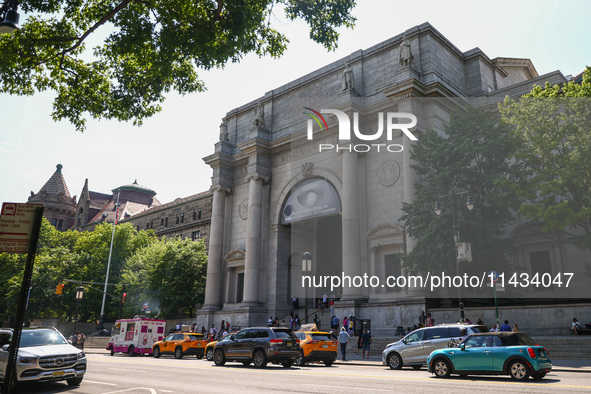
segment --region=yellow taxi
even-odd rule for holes
[[[294,333],[300,340],[300,357],[296,360],[295,364],[301,366],[305,365],[308,362],[323,362],[327,366],[331,366],[337,358],[337,342],[332,340],[331,333],[319,331],[298,331]]]
[[[206,341],[203,334],[199,333],[172,333],[161,341],[156,342],[153,346],[152,353],[155,358],[159,358],[163,354],[173,354],[175,358],[180,359],[185,355],[194,355],[199,359],[203,358],[205,351]]]

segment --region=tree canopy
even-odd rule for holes
[[[504,119],[511,125],[512,135],[518,142],[514,160],[524,174],[511,185],[524,201],[519,211],[522,217],[541,224],[544,231],[556,230],[567,234],[566,241],[574,244],[583,249],[591,250],[591,74],[591,68],[587,68],[583,75],[581,83],[570,82],[560,85],[535,86],[533,90],[518,100],[507,98],[498,107]]]
[[[224,66],[227,62],[237,62],[248,53],[278,57],[283,54],[289,41],[286,36],[274,27],[275,13],[282,10],[288,20],[304,19],[310,27],[310,38],[330,50],[337,48],[338,27],[352,27],[356,19],[351,14],[356,0],[155,0],[151,1],[129,0],[91,0],[82,2],[77,0],[31,0],[21,4],[19,10],[25,23],[12,35],[0,34],[0,93],[28,95],[47,90],[56,91],[52,115],[55,120],[68,120],[80,131],[84,131],[87,118],[113,119],[141,124],[143,120],[158,112],[167,92],[174,91],[183,94],[204,91],[205,85],[199,78],[197,70]],[[89,49],[90,37],[101,43]]]
[[[498,122],[498,117],[483,109],[469,108],[453,111],[442,135],[428,130],[414,147],[411,157],[415,163],[413,167],[423,180],[415,185],[416,199],[412,204],[403,203],[403,216],[408,234],[416,240],[417,244],[403,259],[405,268],[412,272],[445,271],[455,273],[456,256],[452,226],[453,221],[450,191],[464,194],[455,196],[455,216],[461,242],[471,242],[474,265],[480,269],[501,268],[512,245],[504,235],[505,228],[512,220],[514,211],[518,206],[516,195],[504,187],[502,182],[512,172],[511,163],[506,160],[513,152],[514,144],[506,126]],[[466,207],[468,192],[473,199],[474,207],[470,212]],[[441,216],[437,216],[433,210],[438,199],[442,210]],[[466,264],[461,271],[470,271]]]
[[[184,310],[192,315],[198,302],[203,300],[207,257],[203,240],[196,241],[173,239],[157,239],[152,230],[137,232],[130,223],[116,225],[105,309],[105,320],[114,321],[122,310],[122,316],[133,316],[141,312],[143,303],[148,302],[153,314],[163,312],[176,316]],[[80,312],[80,321],[96,321],[100,315],[105,277],[113,224],[104,223],[97,226],[94,231],[80,232],[75,231],[59,232],[44,219],[42,223],[38,251],[34,263],[30,297],[26,315],[26,319],[56,317],[64,321],[71,321],[75,319],[76,302],[75,297],[77,287],[81,286],[85,289]],[[0,267],[4,280],[0,282],[0,292],[5,295],[0,301],[0,322],[14,315],[19,295],[26,258],[25,254],[0,253]],[[63,294],[56,294],[57,284],[64,284]],[[121,304],[123,291],[127,293],[126,302]]]

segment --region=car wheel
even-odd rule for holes
[[[281,363],[282,364],[284,368],[291,368],[293,366],[294,362],[293,360],[289,360]]]
[[[300,354],[299,356],[295,361],[295,365],[300,366],[304,366],[305,364],[304,359],[304,355],[303,350],[300,350]]]
[[[263,368],[266,366],[267,362],[266,357],[263,351],[261,350],[257,350],[254,354],[253,358],[254,366],[257,368]]]
[[[420,370],[422,366],[423,365],[414,365],[411,367],[415,370]]]
[[[206,359],[209,361],[213,361],[213,348],[209,348],[208,350],[207,348],[206,355]]]
[[[158,346],[153,349],[153,356],[154,358],[158,358],[162,355],[161,354],[159,347]]]
[[[450,376],[451,372],[451,368],[449,364],[446,360],[442,359],[438,359],[434,361],[433,366],[433,371],[436,377],[442,378],[446,378]]]
[[[226,362],[226,358],[222,349],[217,349],[214,354],[214,363],[219,366],[223,366]]]
[[[531,374],[533,379],[535,380],[539,380],[545,377],[546,376],[546,372],[532,372]]]
[[[332,366],[332,365],[334,361],[332,360],[328,360],[324,361],[325,366],[329,367]]]
[[[134,349],[133,345],[128,348],[128,354],[130,357],[134,357],[136,354],[134,350]]]
[[[523,361],[519,360],[512,362],[509,367],[509,373],[511,377],[515,380],[520,381],[524,381],[528,379],[529,375],[529,370],[527,366]]]
[[[83,377],[79,377],[77,378],[67,379],[66,381],[69,386],[79,386],[81,383],[83,379]]]
[[[182,359],[183,355],[183,352],[181,347],[177,347],[175,350],[174,357],[177,359]]]
[[[391,369],[396,370],[398,370],[402,368],[403,364],[401,357],[396,353],[390,353],[387,357],[387,363]]]

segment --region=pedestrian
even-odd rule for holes
[[[321,321],[319,317],[318,317],[316,313],[315,315],[314,322],[316,325],[316,327],[319,331],[321,328]]]
[[[363,351],[362,358],[368,358],[369,360],[370,352],[371,336],[370,332],[366,329],[365,329],[363,334],[362,335],[362,343]]]
[[[299,330],[301,325],[301,321],[298,315],[299,314],[295,314],[295,330]]]
[[[580,328],[580,324],[577,319],[578,318],[573,318],[573,321],[571,326],[571,330],[573,333],[573,335],[578,335]]]
[[[268,322],[267,322],[269,327],[271,327],[273,324],[273,320],[272,316],[269,316]]]
[[[77,347],[79,336],[78,338],[77,331],[70,336],[70,341],[73,346]]]
[[[519,329],[517,324],[514,324],[513,328],[513,332],[519,332]]]
[[[357,343],[357,350],[356,354],[358,357],[360,350],[361,350],[363,354],[362,341],[362,336],[361,334],[356,338],[358,338]]]
[[[85,334],[78,332],[76,332],[76,336],[78,337],[76,347],[82,350],[84,349]]]
[[[334,314],[334,301],[335,300],[331,299],[330,304],[330,310],[329,312],[330,316],[334,316],[335,312]]]
[[[478,325],[483,325],[484,324],[482,320],[481,319],[480,317],[477,322]]]
[[[338,336],[338,343],[339,341],[341,347],[342,361],[347,361],[346,356],[346,346],[348,341],[350,337],[346,331],[344,327],[342,327],[340,332]]]
[[[292,310],[295,311],[297,302],[297,299],[294,295],[292,298]]]
[[[507,320],[506,320],[503,322],[505,323],[500,326],[500,331],[503,332],[511,332],[512,330],[508,323],[510,322]]]
[[[354,332],[354,322],[355,318],[353,316],[349,316],[348,329],[349,329],[348,331],[350,336],[353,336]]]
[[[498,329],[497,324],[493,324],[492,328],[488,331],[491,332],[499,332],[499,327]]]
[[[426,316],[424,311],[422,311],[418,319],[419,323],[419,327],[424,327],[426,323]]]
[[[339,319],[334,315],[333,316],[331,320],[331,327],[333,334],[335,337],[338,336],[338,330],[340,323]]]
[[[348,332],[348,320],[347,316],[345,316],[342,321],[343,326]]]
[[[322,298],[322,300],[324,307],[328,307],[328,297],[325,291]]]
[[[434,326],[434,319],[431,315],[431,313],[428,313],[427,316],[426,323],[428,327],[433,326]]]

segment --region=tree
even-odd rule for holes
[[[521,217],[541,224],[544,231],[558,230],[567,234],[566,241],[591,252],[591,98],[591,68],[587,68],[580,84],[572,81],[562,85],[551,85],[547,83],[544,88],[537,86],[517,101],[507,98],[498,107],[504,119],[510,124],[513,137],[517,139],[519,148],[515,153],[514,160],[525,176],[512,183],[512,187],[527,201],[519,210]]]
[[[132,121],[137,125],[158,111],[166,93],[173,90],[181,94],[203,91],[205,86],[198,76],[197,70],[224,66],[227,62],[238,62],[246,54],[281,56],[289,43],[287,37],[271,25],[276,9],[282,8],[289,20],[304,19],[310,27],[310,38],[333,51],[336,47],[339,34],[336,29],[342,26],[352,28],[355,18],[350,14],[355,4],[354,0],[177,0],[160,1],[120,0],[116,2],[101,0],[80,1],[76,0],[32,0],[21,3],[19,11],[25,14],[26,20],[13,36],[0,33],[0,93],[31,95],[39,91],[52,90],[56,92],[52,115],[55,120],[67,119],[81,131],[85,130],[86,117]],[[108,25],[109,32],[91,52],[87,47],[90,37],[96,35]]]
[[[134,290],[132,294],[133,298],[127,307],[138,312],[143,302],[149,302],[151,306],[158,305],[165,316],[176,316],[179,309],[184,309],[190,317],[194,316],[196,304],[203,302],[204,297],[207,259],[207,253],[203,239],[196,241],[165,238],[139,251],[129,260],[123,276],[126,283],[131,283]]]
[[[483,110],[470,107],[465,110],[457,110],[451,114],[449,123],[445,129],[445,136],[429,130],[414,147],[411,157],[415,163],[413,167],[422,178],[422,182],[415,184],[416,199],[412,204],[404,203],[402,209],[404,213],[401,219],[405,221],[408,234],[417,241],[415,247],[403,257],[403,266],[412,273],[441,272],[455,273],[456,256],[452,226],[452,211],[449,199],[441,199],[442,214],[438,217],[434,212],[435,203],[438,197],[449,193],[453,189],[457,192],[469,191],[474,201],[474,209],[470,212],[465,206],[467,195],[456,196],[456,217],[461,241],[472,243],[473,265],[480,271],[501,268],[512,245],[504,235],[505,227],[513,220],[513,210],[519,206],[517,196],[502,185],[512,172],[511,165],[506,159],[512,155],[514,143],[506,127],[498,121],[497,117]],[[470,271],[466,264],[461,271]]]

